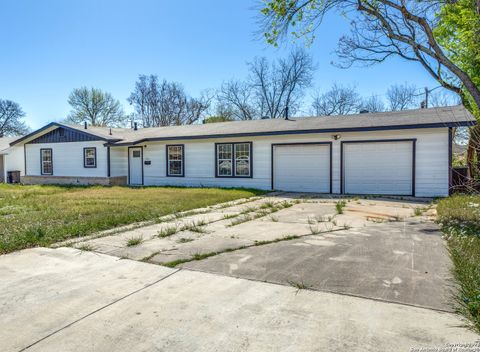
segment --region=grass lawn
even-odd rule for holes
[[[29,186],[0,184],[0,254],[35,246],[44,246],[73,237],[83,236],[122,225],[149,220],[154,220],[160,216],[261,194],[261,191],[239,189],[156,187],[137,188],[121,187],[105,187]]]
[[[459,288],[459,292],[457,297],[458,311],[470,321],[472,329],[480,334],[480,196],[453,195],[454,196],[441,200],[437,206],[438,220],[441,224],[446,236],[449,251],[454,265],[453,270],[453,274]]]

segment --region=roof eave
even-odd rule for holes
[[[320,133],[353,132],[360,132],[375,131],[390,130],[413,129],[436,128],[459,127],[465,127],[477,125],[477,121],[459,121],[461,122],[439,123],[433,123],[417,124],[403,125],[381,126],[356,127],[340,128],[317,129],[299,130],[275,131],[256,132],[234,133],[211,135],[182,136],[162,137],[157,137],[143,138],[130,142],[110,143],[106,143],[106,145],[113,146],[128,146],[135,145],[147,142],[161,141],[180,140],[210,139],[240,137],[266,136],[279,135],[304,134]]]
[[[85,134],[99,139],[102,140],[112,142],[116,141],[120,141],[122,139],[108,139],[102,136],[85,131],[68,126],[61,123],[56,122],[52,122],[48,124],[39,129],[32,132],[18,139],[11,142],[9,146],[13,146],[18,144],[42,132],[51,128],[52,127],[61,127],[66,129],[72,131]]]

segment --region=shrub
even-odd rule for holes
[[[449,253],[453,263],[453,267],[452,272],[458,286],[458,292],[455,298],[457,305],[457,311],[470,321],[472,329],[480,334],[480,196],[453,195],[454,196],[441,200],[437,207],[438,221],[446,235]]]

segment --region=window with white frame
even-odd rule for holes
[[[42,149],[40,150],[41,158],[41,174],[44,175],[52,175],[53,173],[53,156],[52,149]]]
[[[184,177],[184,145],[167,145],[167,176],[171,176]]]
[[[216,177],[251,177],[251,142],[244,142],[242,143],[225,143],[217,144],[216,152],[217,162],[217,170]]]
[[[232,144],[217,144],[217,176],[233,176],[233,149]]]
[[[250,176],[250,143],[240,143],[234,144],[235,150],[235,176],[246,177]]]
[[[88,148],[84,148],[84,167],[87,168],[96,168],[97,164],[96,163],[96,148],[94,147],[90,147]]]

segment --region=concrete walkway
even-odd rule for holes
[[[478,336],[460,327],[462,322],[457,315],[432,310],[335,294],[296,289],[291,287],[181,269],[173,269],[70,248],[48,249],[38,248],[0,256],[0,338],[2,351],[163,351],[408,351],[413,347],[430,346],[442,347],[447,343],[475,342]]]

